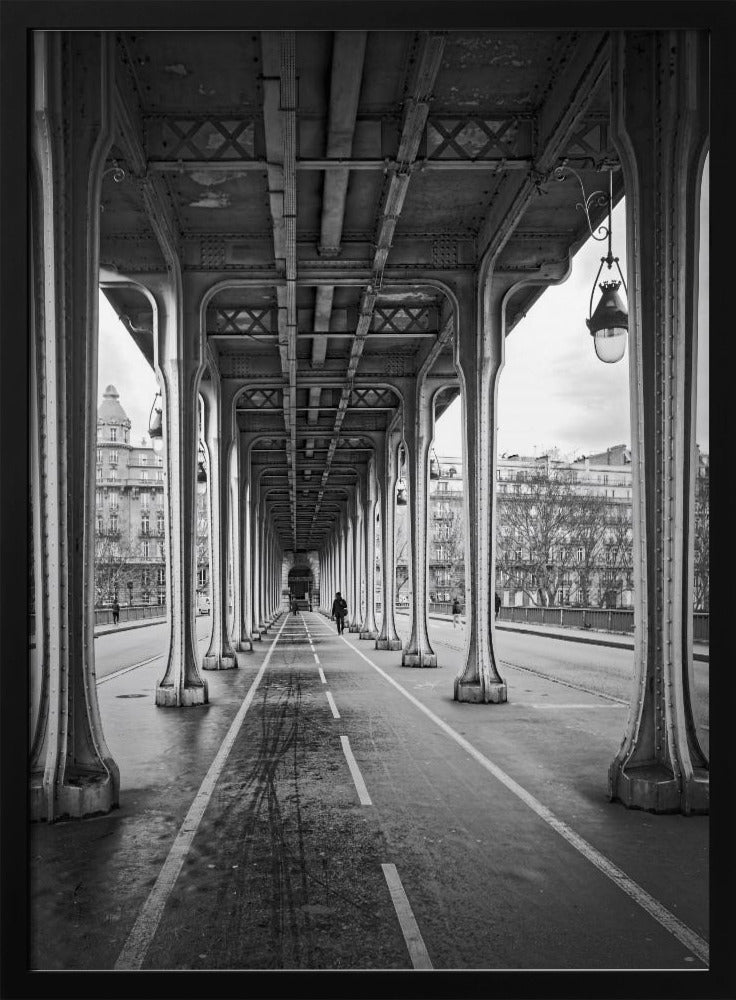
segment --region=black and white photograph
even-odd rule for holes
[[[729,295],[734,251],[710,232],[733,233],[733,177],[724,192],[720,135],[736,90],[726,51],[736,40],[734,4],[320,3],[7,3],[3,4],[3,298],[16,300],[3,324],[3,526],[4,825],[3,996],[398,996],[727,996],[734,986],[733,917],[715,915],[733,890],[730,723],[733,659],[719,639],[733,605],[733,519],[732,384],[723,344],[734,325],[716,301]],[[26,145],[21,171],[7,147]]]

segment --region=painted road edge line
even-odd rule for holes
[[[322,683],[327,684],[325,675],[321,666],[319,668],[318,666],[319,675]]]
[[[120,669],[114,672],[97,679],[97,687],[107,682],[123,675],[131,671],[155,661],[159,659],[163,659],[166,654],[162,653],[139,662]]]
[[[434,969],[412,910],[395,865],[382,863],[382,868],[412,963],[414,969]]]
[[[360,801],[362,805],[372,805],[372,801],[369,794],[361,773],[356,762],[350,746],[348,737],[343,735],[340,738],[343,749]]]
[[[499,767],[483,755],[468,741],[406,690],[402,686],[351,643],[343,637],[343,641],[446,733],[480,764],[510,790],[579,852],[656,920],[660,925],[677,939],[705,964],[709,964],[709,944],[678,918],[576,832]]]
[[[326,696],[332,712],[332,714],[335,719],[339,719],[340,715],[331,693],[327,690]]]
[[[155,934],[169,895],[174,885],[232,747],[283,630],[283,623],[269,649],[211,765],[207,772],[178,832],[161,870],[133,926],[114,966],[115,970],[139,970]]]

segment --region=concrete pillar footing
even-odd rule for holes
[[[505,703],[507,699],[507,687],[505,683],[493,682],[485,684],[478,681],[472,682],[465,682],[456,679],[454,689],[454,700],[462,702],[475,703]]]
[[[206,684],[196,686],[186,687],[181,691],[173,685],[157,685],[155,695],[155,704],[160,707],[191,707],[208,703],[208,693]]]
[[[360,629],[360,625],[351,625],[348,627],[348,631],[352,633],[359,633]]]
[[[359,635],[359,639],[364,640],[377,640],[377,631],[360,631]]]
[[[376,639],[375,648],[381,650],[401,650],[403,647],[403,642],[399,639],[394,640],[382,639]]]
[[[616,771],[611,798],[619,801],[628,808],[637,809],[658,814],[670,813],[709,814],[709,788],[708,771],[695,768],[691,780],[678,779],[669,768],[662,764],[645,763],[640,765],[628,765]],[[614,763],[612,771],[617,767]]]
[[[207,654],[203,657],[202,666],[202,670],[222,670],[237,669],[238,665],[236,655]]]
[[[404,653],[402,657],[402,666],[407,667],[412,667],[423,668],[421,667],[433,668],[437,668],[437,655],[433,653],[420,652],[418,653]]]
[[[113,776],[108,773],[75,776],[71,780],[75,783],[62,785],[57,791],[52,820],[71,818],[76,819],[96,815],[103,815],[118,807],[117,795]],[[47,789],[43,786],[43,781],[40,777],[31,781],[30,796],[30,819],[34,822],[50,822]]]
[[[247,638],[243,638],[238,642],[236,647],[238,652],[252,652],[253,648],[252,640]]]

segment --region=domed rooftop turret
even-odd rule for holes
[[[121,405],[119,401],[119,393],[114,385],[108,385],[103,394],[103,400],[98,410],[98,422],[107,425],[119,425],[123,427],[130,428],[131,422]]]

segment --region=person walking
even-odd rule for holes
[[[338,591],[333,602],[332,609],[332,618],[336,621],[338,634],[342,634],[344,629],[344,621],[348,609],[347,604],[339,591]]]
[[[113,624],[118,624],[119,620],[120,606],[116,596],[112,605],[112,612]]]
[[[457,627],[462,627],[461,620],[461,606],[457,595],[454,599],[452,607],[453,625],[453,630]]]
[[[296,597],[292,594],[291,601],[291,611],[295,616],[298,612],[298,603]]]
[[[502,604],[500,595],[496,591],[495,596],[495,617],[497,618]]]

